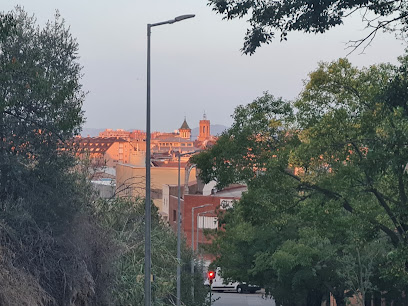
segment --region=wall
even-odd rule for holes
[[[117,162],[118,163],[129,163],[130,157],[130,149],[134,150],[133,149],[130,144],[129,142],[117,141],[112,144],[106,152],[104,157],[106,161],[106,166],[109,167],[116,167]]]
[[[138,167],[127,164],[118,164],[116,168],[116,182],[119,192],[119,196],[127,196],[124,189],[130,190],[129,195],[135,197],[145,197],[145,177],[146,171],[145,167]],[[164,184],[177,185],[178,183],[178,167],[151,167],[151,197],[154,203],[159,208],[159,212],[163,212],[162,201],[162,189]],[[194,167],[190,172],[189,181],[190,183],[196,180],[196,171]],[[182,185],[184,185],[185,169],[181,167],[180,172],[180,181]]]
[[[202,195],[184,195],[184,204],[182,210],[182,228],[188,245],[191,245],[192,229],[192,208],[203,205],[209,204],[211,205],[200,208],[194,209],[194,241],[196,238],[197,232],[197,213],[213,210],[215,213],[208,213],[204,216],[211,217],[217,217],[216,212],[219,208],[221,201],[225,199],[234,200],[234,199],[238,200],[238,197],[220,197],[213,195],[204,196]],[[210,243],[204,236],[202,233],[202,229],[200,229],[199,238],[199,244]],[[196,249],[196,240],[194,243],[194,249]]]

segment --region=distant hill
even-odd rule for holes
[[[81,136],[84,137],[96,137],[100,135],[98,134],[106,129],[104,128],[83,128],[83,130],[81,132]]]
[[[82,138],[83,137],[96,137],[100,135],[98,134],[106,129],[104,128],[84,128],[81,133]],[[216,124],[210,126],[211,135],[217,136],[219,135],[228,128],[227,126]],[[191,129],[191,139],[194,140],[198,137],[199,133],[199,127],[198,127]],[[128,129],[128,131],[132,131],[134,129]]]

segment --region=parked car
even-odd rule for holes
[[[227,291],[232,292],[243,293],[245,292],[254,293],[262,288],[261,287],[243,282],[225,282],[223,278],[220,275],[219,271],[221,270],[217,269],[215,278],[212,283],[211,286],[211,290],[214,291],[222,292]],[[204,284],[208,286],[210,286],[209,280],[207,279]]]

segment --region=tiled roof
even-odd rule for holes
[[[150,140],[154,141],[152,140],[166,140],[171,138],[175,138],[178,134],[172,133],[160,133],[162,134],[158,134],[151,138],[153,139]]]
[[[178,161],[165,161],[155,160],[151,162],[157,167],[162,167],[177,168],[178,166]],[[182,169],[186,166],[187,162],[188,161],[181,161],[180,164],[181,169]]]
[[[179,142],[190,143],[194,143],[191,140],[179,137],[173,137],[169,136],[171,137],[163,138],[165,137],[161,138],[152,139],[152,143],[161,142]]]
[[[85,138],[80,138],[75,140],[79,145],[80,152],[81,151],[86,151],[92,153],[98,153],[103,154],[111,147],[113,143],[118,142],[127,142],[127,141],[121,138],[112,137],[108,138],[100,137],[87,137]]]

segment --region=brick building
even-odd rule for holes
[[[181,197],[180,201],[182,218],[181,229],[188,245],[190,246],[192,241],[192,233],[194,233],[194,248],[197,252],[197,230],[198,232],[198,245],[200,245],[212,243],[206,239],[203,233],[206,229],[218,229],[217,214],[218,212],[232,207],[234,201],[239,200],[243,192],[247,190],[247,186],[237,185],[231,186],[221,191],[208,194],[195,182],[188,185],[188,191],[183,184],[181,187]],[[176,232],[177,228],[178,187],[178,185],[169,185],[164,187],[163,196],[163,205],[168,211],[169,218],[168,221],[171,228]],[[194,216],[193,213],[193,207],[204,206],[204,207],[194,209]],[[192,226],[194,218],[194,230]]]
[[[211,137],[210,128],[210,120],[207,120],[206,115],[204,112],[203,118],[199,123],[199,132],[198,141],[205,141],[205,140],[210,138]]]

